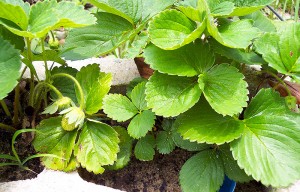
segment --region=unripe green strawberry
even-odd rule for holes
[[[51,49],[58,49],[59,45],[59,42],[57,38],[53,39],[54,38],[50,38],[48,42],[49,45]]]
[[[62,128],[67,131],[71,131],[75,129],[76,128],[75,123],[76,122],[69,124],[68,121],[68,117],[67,119],[64,115],[61,122],[61,124]]]

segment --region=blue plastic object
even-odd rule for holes
[[[232,180],[230,180],[226,175],[223,183],[223,184],[220,189],[219,192],[234,192],[236,186],[236,182]]]

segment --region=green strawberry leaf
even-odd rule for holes
[[[145,32],[141,32],[131,44],[129,48],[126,51],[125,58],[129,58],[133,59],[140,56],[143,51],[143,50],[146,46],[149,40],[149,35]]]
[[[5,40],[0,36],[0,100],[4,98],[8,95],[8,93],[12,91],[18,83],[18,81],[17,81],[20,77],[21,61],[20,52],[14,48],[14,46],[9,43],[9,42]]]
[[[175,123],[175,119],[164,119],[162,123],[162,127],[164,131],[163,130],[163,135],[161,136],[163,140],[157,137],[157,147],[160,153],[164,152],[171,151],[171,146],[173,149],[173,145],[169,139],[171,136],[172,142],[173,140],[174,145],[186,150],[191,151],[200,151],[206,149],[210,147],[210,145],[204,144],[200,144],[196,142],[191,142],[188,140],[184,140],[180,135],[178,132],[178,124]],[[168,134],[166,138],[164,132],[165,132]],[[163,144],[165,143],[169,145],[167,145]]]
[[[176,1],[174,0],[166,0],[162,1],[158,0],[151,1],[143,0],[122,0],[118,1],[110,0],[90,0],[91,3],[101,9],[109,13],[122,17],[128,21],[133,24],[135,24],[142,19],[144,21],[151,18],[154,15],[163,10],[167,7],[171,5]]]
[[[71,98],[74,103],[77,103],[77,99],[74,87],[74,82],[71,80],[67,78],[62,77],[58,77],[54,79],[52,85],[56,87],[63,95],[64,96]],[[59,73],[66,73],[75,77],[78,71],[74,68],[61,66],[62,67],[55,67],[51,70],[51,74],[53,75]],[[56,94],[52,91],[50,91],[50,95],[52,99],[56,99],[58,98]]]
[[[243,183],[244,182],[248,182],[254,179],[252,177],[247,175],[244,170],[239,167],[236,160],[233,158],[232,153],[228,144],[223,144],[225,145],[221,145],[219,149],[220,149],[220,155],[223,162],[225,174],[232,180]]]
[[[260,30],[257,28],[253,27],[253,24],[251,20],[245,20],[247,19],[230,22],[232,21],[223,19],[219,19],[219,24],[218,28],[213,17],[208,17],[207,22],[208,22],[207,27],[208,31],[212,37],[214,37],[217,41],[225,46],[233,48],[240,48],[244,49],[248,47],[251,43],[251,41],[259,35]]]
[[[126,94],[130,99],[131,97],[132,90],[136,87],[134,86],[136,86],[140,83],[145,82],[147,82],[147,80],[141,77],[138,77],[134,79],[127,85],[126,90]]]
[[[149,24],[149,33],[151,42],[162,49],[169,50],[173,50],[183,46],[192,42],[201,36],[206,26],[206,22],[202,22],[198,27],[196,22],[192,21],[181,12],[176,10],[166,10],[157,15],[153,19]]]
[[[204,98],[202,98],[199,103],[198,103],[192,108],[186,112],[182,114],[175,120],[178,125],[178,131],[184,139],[190,140],[191,142],[196,141],[199,143],[203,143],[205,142],[211,144],[215,143],[219,145],[233,140],[239,138],[242,134],[244,129],[243,124],[233,118],[228,116],[224,117],[216,112],[212,109]]]
[[[210,42],[211,45],[215,52],[229,59],[231,59],[237,61],[237,62],[246,64],[251,65],[259,65],[266,64],[266,63],[262,58],[262,57],[258,55],[254,52],[247,52],[241,49],[237,49],[231,48],[224,46],[216,41],[212,39]]]
[[[211,150],[207,150],[200,152],[189,159],[185,163],[181,169],[179,177],[180,184],[183,191],[196,192],[213,192],[218,191],[223,182],[224,178],[224,170],[221,158],[217,158],[215,151]]]
[[[300,179],[300,175],[299,171],[300,167],[299,159],[300,157],[300,130],[299,128],[300,118],[299,114],[292,113],[285,104],[284,98],[281,98],[278,93],[270,89],[262,89],[252,100],[245,112],[244,117],[245,130],[241,138],[232,142],[231,145],[231,149],[233,153],[233,157],[237,160],[239,166],[244,169],[247,174],[252,176],[255,180],[260,181],[265,185],[271,185],[274,187],[285,187]]]
[[[149,161],[153,160],[155,153],[155,149],[154,151],[155,145],[155,139],[153,135],[146,135],[146,136],[138,140],[138,141],[134,149],[134,154],[136,158],[142,161]]]
[[[64,158],[64,159],[55,158],[51,157],[43,157],[42,160],[44,165],[48,168],[56,170],[64,170],[69,164],[73,150],[75,146],[75,142],[77,135],[77,131],[66,131],[61,127],[61,123],[62,117],[55,117],[43,120],[36,128],[38,131],[33,142],[33,146],[37,152],[51,154]]]
[[[119,141],[118,134],[113,128],[106,124],[99,122],[90,120],[85,123],[77,143],[75,147],[74,153],[76,156],[78,161],[81,165],[83,167],[90,171],[94,172],[95,174],[104,172],[102,166],[107,165],[112,165],[117,159],[117,154],[119,151],[119,147],[118,145]]]
[[[212,16],[217,17],[225,16],[230,15],[233,11],[235,7],[233,2],[227,1],[218,1],[220,2],[213,0],[215,1],[211,1],[209,0],[208,3],[209,8]]]
[[[16,29],[23,29],[23,30],[27,29],[28,23],[28,13],[24,10],[25,6],[27,10],[30,5],[27,3],[22,2],[24,1],[18,0],[20,1],[15,1],[14,3],[6,1],[0,1],[0,24],[4,24],[5,25],[10,21],[14,23]]]
[[[166,73],[172,75],[187,76],[189,77],[197,75],[211,68],[214,63],[215,59],[208,44],[204,43],[199,40],[184,46],[178,49],[174,50],[164,50],[159,48],[152,44],[146,47],[144,51],[145,62],[150,65],[152,69],[157,70],[162,73]]]
[[[233,0],[228,0],[235,4],[235,8],[233,12],[229,15],[232,16],[240,16],[247,15],[260,9],[272,3],[275,0],[259,0],[251,1]],[[224,1],[229,1],[227,0],[221,0]]]
[[[120,149],[120,150],[117,155],[117,159],[115,163],[114,164],[109,166],[105,166],[105,168],[112,170],[116,170],[121,169],[127,165],[129,163],[132,151],[132,146],[133,140],[128,134],[125,128],[118,126],[119,127],[114,127],[115,131],[118,133],[120,141],[119,145]]]
[[[14,34],[4,27],[5,26],[0,25],[0,36],[5,40],[9,41],[10,43],[10,44],[14,45],[15,48],[21,51],[23,51],[25,46],[25,43],[24,38],[21,37]]]
[[[187,0],[178,2],[178,4],[176,8],[182,12],[186,16],[190,19],[194,21],[201,22],[203,21],[203,16],[200,11],[197,7],[197,0],[190,0],[186,1]]]
[[[62,65],[67,65],[66,61],[60,57],[59,53],[57,51],[53,50],[45,50],[43,53],[39,54],[34,54],[32,57],[32,61],[44,61],[46,59],[48,61],[52,61],[58,63]],[[27,52],[26,55],[23,51],[22,56],[23,54],[26,58],[27,56]]]
[[[202,143],[192,142],[189,140],[184,140],[180,134],[176,132],[173,137],[173,140],[176,146],[186,150],[189,151],[200,151],[210,148],[210,145],[206,144],[207,143]]]
[[[138,139],[145,136],[148,132],[148,131],[152,130],[153,125],[154,127],[155,119],[155,115],[152,111],[146,110],[147,111],[143,111],[138,114],[133,118],[128,126],[128,134],[132,137],[136,139]]]
[[[250,19],[253,21],[253,26],[260,29],[261,31],[266,32],[276,32],[276,28],[274,24],[271,19],[267,18],[262,11],[257,11],[253,13],[245,16],[241,18]]]
[[[111,13],[115,15],[119,16],[125,19],[131,23],[134,24],[134,20],[136,23],[141,17],[142,12],[141,8],[141,0],[122,0],[118,1],[108,0],[90,0],[91,3],[97,7],[105,11],[106,12]]]
[[[272,68],[276,69],[280,73],[292,75],[296,74],[297,75],[300,71],[299,63],[300,51],[300,24],[295,23],[285,25],[285,30],[278,34],[272,33],[267,33],[257,40],[254,43],[256,49],[255,50],[261,54],[265,60]]]
[[[170,131],[159,131],[156,138],[156,145],[159,152],[159,153],[164,154],[168,154],[172,152],[175,148],[176,146],[173,140],[173,134],[177,134]]]
[[[123,18],[119,16],[110,13],[100,12],[95,15],[97,18],[97,24],[81,28],[71,30],[67,38],[66,37],[66,42],[63,48],[63,56],[67,59],[71,59],[73,60],[89,58],[98,55],[103,55],[112,51],[125,41],[131,38],[132,34],[136,34],[138,29],[134,30],[132,24]]]
[[[172,76],[159,73],[155,72],[150,78],[146,85],[146,100],[148,105],[156,115],[160,115],[166,117],[175,116],[186,111],[190,108],[200,99],[201,91],[197,83],[197,79],[188,77],[184,77]]]
[[[95,23],[95,17],[88,12],[83,9],[83,6],[78,6],[74,3],[68,2],[61,2],[57,3],[56,0],[46,0],[48,1],[38,2],[31,7],[29,12],[29,8],[27,4],[23,4],[19,2],[14,5],[8,4],[10,3],[0,2],[2,4],[0,10],[0,23],[4,25],[7,29],[16,34],[20,36],[32,38],[40,38],[45,36],[50,30],[55,29],[61,26],[68,27],[80,27],[90,25]],[[51,14],[44,10],[48,10],[52,12]],[[7,13],[8,10],[11,13]]]
[[[102,104],[104,96],[109,92],[111,86],[112,76],[110,73],[108,74],[101,72],[98,64],[92,64],[85,67],[82,67],[80,71],[77,73],[76,78],[80,84],[83,90],[85,101],[85,112],[88,114],[92,114],[96,113],[101,109],[102,109],[103,104]],[[80,96],[77,91],[77,98],[79,101],[80,97]]]
[[[242,79],[244,78],[243,74],[239,72],[235,67],[230,66],[227,64],[221,64],[215,66],[207,72],[200,75],[198,81],[200,87],[204,94],[206,99],[215,111],[223,115],[228,115],[232,116],[241,112],[242,112],[243,108],[247,106],[248,96],[247,83]]]
[[[85,11],[83,6],[76,6],[75,2],[62,1],[58,3],[54,9],[54,12],[57,17],[59,21],[56,25],[51,28],[54,29],[58,28],[62,26],[66,28],[73,28],[82,27],[95,24],[96,20],[96,18],[86,10]]]
[[[140,110],[146,110],[148,109],[146,100],[145,99],[146,96],[145,93],[146,86],[145,88],[146,82],[142,82],[140,83],[134,87],[134,88],[131,93],[131,99],[134,105]]]
[[[134,105],[127,97],[120,94],[109,94],[105,96],[103,100],[103,109],[104,111],[107,115],[109,117],[120,122],[126,121],[127,120],[131,118],[138,113],[138,110]]]
[[[142,0],[143,13],[142,11],[142,13],[143,21],[147,21],[146,20],[151,18],[155,15],[161,12],[168,7],[172,6],[176,1],[177,0],[150,0],[152,1],[146,0]]]

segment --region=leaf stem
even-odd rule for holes
[[[54,86],[46,82],[39,82],[36,86],[34,90],[32,95],[30,95],[30,102],[29,102],[32,107],[34,104],[35,97],[33,96],[37,95],[39,90],[43,87],[47,87],[51,89],[51,90],[55,92],[55,94],[59,97],[57,98],[62,98],[63,96],[61,92]]]
[[[300,7],[299,3],[300,5],[300,0],[296,0],[295,4],[296,2],[295,7],[295,13],[294,18],[295,22],[298,22],[299,16],[299,5]]]
[[[27,52],[27,56],[28,60],[32,66],[32,56],[31,45],[31,41],[27,36],[26,38]],[[30,72],[31,79],[30,84],[30,95],[32,94],[34,87],[34,75],[31,69]]]
[[[77,80],[77,79],[70,75],[65,73],[59,73],[52,75],[52,77],[53,79],[59,77],[64,77],[68,78],[73,81],[76,86],[78,89],[80,97],[80,109],[83,109],[85,104],[84,95],[83,91],[81,86]]]
[[[46,77],[45,81],[48,82],[49,80],[50,75],[50,71],[49,71],[47,62],[46,58],[45,47],[44,42],[44,38],[39,39],[41,40],[42,51],[43,59],[45,67],[45,73]]]
[[[0,100],[0,103],[5,113],[8,117],[12,117],[12,116],[6,104],[3,100]]]
[[[13,132],[17,131],[18,130],[13,127],[8,125],[2,124],[4,123],[0,123],[0,128],[7,131],[12,132]]]
[[[14,115],[12,121],[13,121],[13,125],[16,126],[18,124],[19,114],[20,97],[20,89],[19,82],[15,88],[15,95],[13,105]]]
[[[275,78],[278,82],[284,86],[288,94],[288,96],[292,96],[290,89],[288,87],[284,81],[275,74],[269,71],[262,70],[261,72],[263,73],[264,72],[269,74]],[[273,88],[276,89],[276,86]]]

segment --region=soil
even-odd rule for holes
[[[179,176],[179,172],[181,168],[185,161],[193,155],[193,153],[185,151],[186,150],[176,149],[171,154],[167,155],[163,155],[157,154],[153,161],[147,162],[140,161],[132,157],[131,161],[126,167],[122,169],[117,171],[113,171],[107,170],[101,175],[96,175],[87,171],[83,168],[80,168],[78,172],[83,179],[87,181],[130,192],[181,192],[180,186],[178,180]],[[252,182],[245,184],[238,184],[235,192],[264,192],[269,190],[259,182],[252,181]]]

